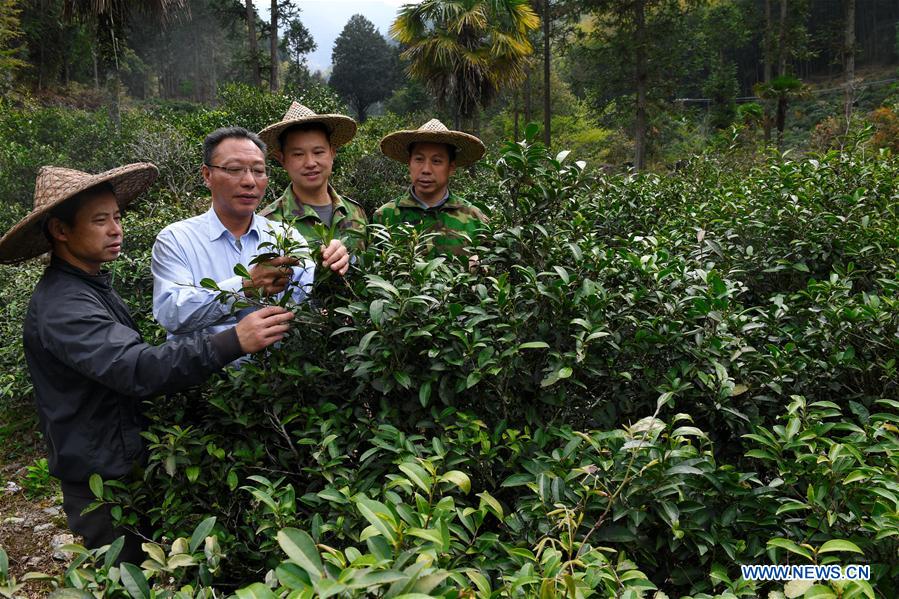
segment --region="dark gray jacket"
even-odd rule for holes
[[[91,275],[54,256],[35,288],[24,323],[24,346],[42,429],[48,446],[50,473],[67,482],[86,482],[94,472],[106,479],[126,476],[143,457],[141,400],[201,383],[212,373],[242,355],[234,328],[212,336],[197,336],[156,346],[144,343],[122,299],[111,287],[108,273]]]

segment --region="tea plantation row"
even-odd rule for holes
[[[755,166],[736,164],[727,156],[700,156],[672,175],[595,175],[564,155],[553,157],[531,139],[504,147],[496,160],[461,179],[461,191],[491,214],[490,226],[475,242],[481,268],[472,273],[465,262],[427,255],[427,239],[407,229],[370,228],[369,247],[346,279],[320,279],[314,303],[298,307],[298,325],[279,349],[199,390],[148,402],[150,462],[133,484],[95,480],[96,491],[124,519],[155,531],[143,567],[108,568],[108,552],[82,552],[68,572],[51,583],[108,597],[314,597],[585,597],[718,596],[895,597],[899,578],[899,278],[897,274],[899,161],[860,148],[803,159],[776,156]],[[150,334],[148,250],[157,229],[192,210],[164,190],[127,220],[128,254],[114,265],[117,281]],[[871,564],[870,582],[752,583],[741,578],[739,564]],[[38,267],[4,271],[8,313],[26,298]]]

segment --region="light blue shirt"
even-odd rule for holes
[[[199,282],[205,278],[214,279],[222,290],[243,292],[243,277],[234,274],[234,266],[241,263],[249,269],[249,262],[260,253],[269,252],[268,248],[258,251],[260,243],[275,242],[275,233],[283,231],[302,241],[302,237],[292,228],[254,214],[249,230],[237,240],[223,225],[211,207],[206,213],[168,225],[158,235],[153,247],[151,268],[154,279],[153,294],[153,317],[167,330],[169,339],[192,335],[199,331],[216,333],[229,328],[256,308],[246,308],[232,315],[230,306],[217,300],[217,292],[201,287]],[[292,293],[297,304],[305,300],[311,288],[314,272],[314,261],[309,258],[293,269],[293,280],[298,284]]]

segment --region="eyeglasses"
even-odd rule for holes
[[[241,179],[247,171],[257,180],[264,180],[269,178],[270,172],[269,167],[255,166],[242,166],[228,167],[210,164],[204,164],[210,168],[214,168],[222,170],[226,175],[234,179]]]

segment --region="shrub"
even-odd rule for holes
[[[151,573],[181,563],[173,584],[188,585],[190,594],[243,586],[237,596],[393,596],[416,593],[438,596],[640,596],[657,588],[679,596],[754,596],[785,592],[781,584],[742,581],[739,563],[871,563],[873,580],[815,587],[820,596],[895,596],[899,567],[899,445],[897,223],[894,198],[899,170],[895,157],[858,146],[796,160],[780,156],[738,170],[730,157],[700,156],[671,174],[593,175],[565,152],[549,155],[530,127],[523,142],[505,144],[492,170],[484,166],[456,179],[460,190],[488,208],[492,220],[472,245],[481,267],[473,273],[464,257],[431,256],[427,236],[406,227],[369,227],[369,244],[346,279],[321,278],[314,303],[295,307],[297,325],[281,346],[197,390],[147,402],[149,459],[138,481],[94,481],[95,493],[127,524],[148,521],[159,548],[148,548]],[[135,310],[148,304],[146,264],[135,260],[120,272]],[[155,228],[182,208],[160,208],[135,231],[139,248],[148,244]],[[84,571],[118,584],[99,552],[83,557]],[[62,586],[93,584],[71,579],[73,571],[50,582]],[[147,583],[173,596],[160,572]],[[200,555],[206,536],[217,549]]]
[[[899,148],[899,117],[894,110],[888,107],[880,107],[871,114],[871,119],[875,128],[875,133],[871,143],[877,148],[889,148],[895,153]]]
[[[21,478],[22,487],[27,497],[33,500],[49,496],[55,493],[57,487],[50,475],[48,467],[48,461],[45,457],[36,460],[31,464],[26,467],[26,474]]]

